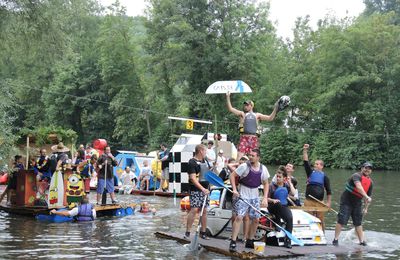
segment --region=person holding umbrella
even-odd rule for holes
[[[277,101],[274,108],[270,115],[266,115],[259,113],[253,112],[254,106],[254,102],[250,100],[245,101],[243,104],[243,111],[237,109],[232,107],[230,97],[230,92],[226,92],[226,102],[228,110],[235,115],[239,117],[239,125],[240,139],[238,147],[238,158],[240,158],[246,154],[250,153],[253,148],[259,148],[258,132],[258,124],[260,120],[269,121],[273,121],[275,117],[278,112],[279,106]]]

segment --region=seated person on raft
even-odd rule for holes
[[[80,221],[91,221],[95,219],[96,217],[96,212],[93,204],[89,203],[89,201],[88,197],[84,196],[80,205],[72,209],[73,210],[58,211],[55,209],[51,210],[50,213],[51,214],[68,217],[74,217],[75,220]]]
[[[280,219],[283,219],[286,224],[286,230],[291,233],[293,229],[293,218],[291,210],[288,207],[289,204],[288,199],[289,194],[294,194],[295,190],[290,180],[285,183],[283,178],[287,177],[286,171],[284,166],[280,166],[276,172],[275,176],[276,178],[276,182],[271,182],[269,189],[268,206],[268,211],[276,216],[278,222],[280,222]],[[284,240],[284,246],[291,249],[291,240],[287,236]]]

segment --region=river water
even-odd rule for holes
[[[199,254],[195,256],[188,252],[185,247],[175,241],[159,239],[153,235],[155,231],[184,233],[185,219],[186,213],[179,210],[179,198],[176,206],[172,198],[149,196],[119,195],[120,201],[139,203],[146,200],[158,210],[155,215],[144,214],[136,212],[135,215],[119,218],[99,219],[91,223],[41,223],[32,218],[13,215],[0,211],[0,259],[110,259],[231,259],[226,257],[202,250]],[[339,256],[331,255],[312,256],[323,259],[400,259],[400,226],[398,222],[400,217],[400,198],[397,194],[398,184],[397,180],[400,176],[400,172],[384,172],[374,171],[373,175],[374,183],[373,202],[370,207],[364,223],[369,251]],[[326,171],[330,178],[333,191],[333,208],[338,210],[338,202],[345,182],[353,171],[327,169]],[[326,216],[328,242],[330,243],[335,223],[335,216],[332,212]],[[341,243],[357,243],[350,226],[345,229],[340,238]],[[299,190],[304,192],[305,182],[305,171],[299,166],[295,174],[299,181]],[[271,166],[268,170],[272,173],[276,167]],[[90,194],[93,199],[94,194]]]

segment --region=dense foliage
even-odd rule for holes
[[[56,128],[73,129],[78,135],[78,143],[86,143],[97,138],[106,138],[113,147],[146,151],[157,148],[161,141],[173,145],[177,134],[184,131],[184,122],[168,120],[168,115],[213,120],[213,126],[196,124],[193,132],[202,134],[207,131],[227,132],[237,143],[237,118],[227,112],[224,95],[204,95],[207,86],[218,80],[242,79],[253,88],[252,95],[232,95],[233,106],[240,108],[243,101],[250,98],[255,101],[257,111],[269,115],[276,100],[283,94],[291,96],[291,108],[278,114],[277,119],[270,123],[261,123],[265,131],[261,139],[264,163],[301,162],[301,146],[306,142],[311,144],[311,158],[323,158],[330,167],[356,168],[363,160],[370,160],[379,168],[398,169],[400,164],[399,84],[400,80],[400,3],[395,0],[365,0],[366,8],[363,14],[353,20],[329,17],[319,22],[318,28],[312,30],[307,17],[297,19],[293,39],[281,40],[275,33],[274,25],[269,21],[269,5],[247,0],[150,0],[146,17],[128,17],[118,2],[106,9],[94,0],[45,0],[41,1],[19,0],[2,0],[0,4],[0,106],[1,112],[0,154],[4,157],[10,154],[18,136],[18,129],[39,129]]]

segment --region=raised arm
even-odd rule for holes
[[[259,113],[257,113],[257,118],[260,120],[266,121],[270,121],[274,120],[275,117],[278,111],[278,102],[276,102],[274,106],[274,108],[271,114],[270,115],[266,115]]]
[[[238,116],[243,116],[243,112],[237,109],[232,107],[230,99],[230,92],[228,92],[227,91],[226,96],[227,107],[230,112]]]
[[[303,161],[309,161],[308,153],[309,145],[310,144],[304,144],[303,147]]]

